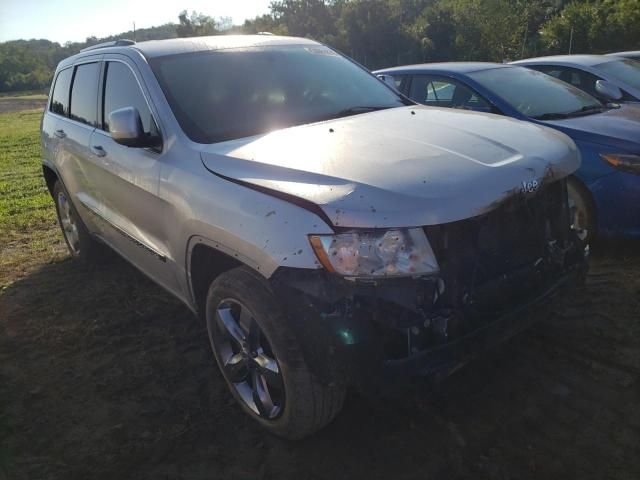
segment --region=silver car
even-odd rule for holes
[[[514,64],[534,69],[553,76],[573,85],[603,101],[617,101],[629,103],[640,103],[640,62],[633,59],[607,55],[559,55],[557,56],[540,57],[511,62]]]
[[[328,424],[340,410],[348,386],[373,391],[426,375],[439,376],[455,370],[478,351],[504,339],[541,317],[540,306],[566,285],[585,277],[585,249],[570,221],[565,178],[581,164],[573,141],[557,131],[500,116],[417,106],[353,62],[325,46],[309,40],[272,36],[222,36],[133,43],[125,40],[93,47],[59,63],[42,123],[43,169],[71,255],[84,262],[99,260],[109,246],[184,303],[205,322],[215,357],[233,395],[244,410],[271,432],[289,438],[301,438]]]

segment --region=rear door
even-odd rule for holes
[[[93,190],[100,191],[100,197],[89,197],[83,199],[101,223],[106,240],[127,259],[159,283],[173,291],[175,284],[175,278],[170,267],[172,263],[162,233],[162,213],[163,203],[158,196],[161,149],[133,148],[121,145],[114,141],[109,132],[109,113],[124,107],[134,107],[139,111],[145,133],[157,132],[157,125],[138,70],[125,56],[112,54],[105,56],[101,83],[99,117],[98,125],[90,140],[90,149],[92,153],[92,164],[91,182]]]
[[[69,113],[69,105],[70,89],[73,72],[73,66],[58,70],[53,82],[53,87],[50,96],[49,102],[42,121],[42,135],[43,157],[44,162],[50,164],[56,171],[61,145],[61,140],[64,135],[63,130],[57,130],[65,127],[60,125],[62,120],[68,117]]]

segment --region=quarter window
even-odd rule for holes
[[[99,63],[89,63],[76,66],[71,95],[71,99],[70,118],[85,124],[93,126],[97,126],[97,92],[99,69]]]
[[[70,87],[73,69],[72,68],[68,68],[59,72],[56,80],[52,96],[52,100],[50,106],[50,111],[59,115],[68,116],[69,112],[69,89]]]
[[[104,107],[103,110],[103,129],[109,132],[109,114],[114,111],[126,107],[135,107],[139,112],[144,132],[150,135],[155,128],[150,110],[146,102],[137,80],[128,66],[120,62],[108,62],[105,81]]]

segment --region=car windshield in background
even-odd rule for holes
[[[640,64],[637,60],[625,59],[622,60],[607,62],[595,66],[596,68],[606,73],[612,77],[621,81],[635,88],[640,89]]]
[[[277,46],[172,55],[151,59],[150,63],[172,109],[185,133],[193,140],[200,143],[212,143],[259,134],[286,127],[404,105],[403,99],[365,70],[325,46]]]
[[[529,117],[541,119],[563,118],[580,115],[601,110],[603,106],[598,100],[586,93],[562,81],[548,75],[521,67],[504,67],[472,72],[469,76],[486,88],[502,98],[520,113]]]

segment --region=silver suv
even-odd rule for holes
[[[529,306],[542,304],[562,286],[585,276],[585,249],[570,226],[565,177],[581,163],[575,145],[560,132],[499,116],[415,105],[357,64],[324,45],[304,39],[269,36],[222,36],[134,43],[126,40],[95,46],[59,63],[42,123],[43,169],[71,255],[87,263],[101,258],[106,244],[183,302],[205,321],[213,352],[231,392],[243,409],[271,432],[289,438],[301,438],[323,427],[339,412],[348,386],[393,388],[419,376],[441,376],[456,369],[478,351],[515,333],[543,314]]]

